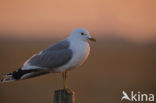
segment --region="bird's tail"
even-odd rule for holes
[[[11,74],[5,74],[7,75],[2,75],[2,79],[1,79],[0,83],[4,83],[8,82],[15,81],[15,80]]]
[[[17,70],[5,75],[3,75],[3,77],[1,81],[0,82],[1,83],[12,82],[13,81],[26,79],[39,76],[44,74],[48,74],[50,72],[45,71],[41,71],[37,69],[23,70],[20,68],[18,69]]]

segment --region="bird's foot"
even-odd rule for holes
[[[65,88],[65,91],[69,94],[73,94],[73,90],[69,88]]]

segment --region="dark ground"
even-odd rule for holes
[[[139,91],[143,93],[154,93],[156,96],[156,44],[138,44],[122,41],[106,41],[101,39],[96,43],[91,43],[91,53],[86,63],[81,67],[74,70],[69,73],[69,83],[70,87],[76,89],[76,103],[119,103],[122,95],[123,90],[127,92],[134,91]],[[55,90],[62,88],[62,80],[60,74],[51,74],[31,79],[15,82],[3,84],[0,84],[0,103],[53,103],[53,95]],[[52,44],[57,40],[45,41],[13,41],[1,40],[0,47],[1,48],[0,53],[0,64],[1,68],[0,70],[0,74],[8,73],[20,67],[24,62],[27,59],[33,54],[36,53]]]

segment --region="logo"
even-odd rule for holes
[[[122,91],[122,95],[123,95],[121,99],[121,101],[125,100],[132,101],[143,101],[141,102],[145,101],[149,101],[154,102],[155,97],[154,94],[150,93],[152,94],[148,94],[142,93],[139,91],[137,92],[131,91],[129,96],[125,91]]]

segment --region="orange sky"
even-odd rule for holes
[[[95,36],[104,36],[110,34],[136,40],[143,40],[156,38],[156,0],[93,0],[54,0],[0,0],[0,33],[1,31],[0,37],[37,37],[35,36],[41,37],[45,37],[66,36],[75,28],[79,27],[83,27],[87,29]]]

